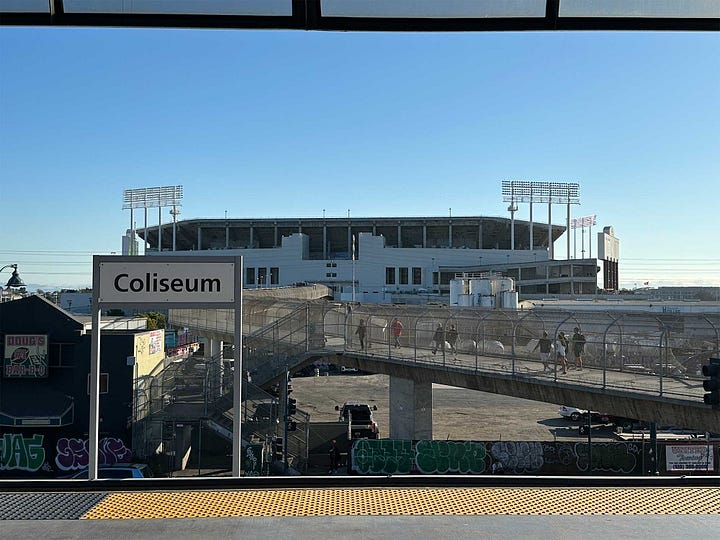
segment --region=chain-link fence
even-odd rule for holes
[[[304,302],[272,299],[254,301],[244,309],[243,368],[243,418],[246,441],[262,444],[265,454],[272,454],[272,441],[283,439],[293,464],[302,467],[308,451],[309,416],[299,412],[294,419],[296,430],[285,432],[285,409],[279,398],[260,389],[311,360],[349,352],[378,361],[426,366],[466,372],[507,374],[581,386],[608,388],[699,401],[703,392],[699,367],[720,350],[720,315],[550,310],[521,311],[447,307],[346,304],[318,301]],[[233,362],[218,358],[177,362],[138,384],[136,419],[161,415],[172,417],[171,406],[201,402],[202,418],[218,432],[232,433],[232,402]],[[174,323],[230,341],[234,330],[233,312],[218,310],[173,310]],[[145,448],[151,451],[160,436],[145,428]],[[547,358],[541,355],[540,339],[547,339],[551,345]],[[566,363],[562,362],[561,349],[566,349]]]

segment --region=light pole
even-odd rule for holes
[[[9,264],[0,268],[0,272],[8,268],[13,268],[13,272],[11,278],[7,281],[6,287],[11,288],[25,287],[25,283],[21,279],[17,270],[17,264]]]
[[[356,271],[355,267],[356,255],[356,241],[354,233],[352,236],[352,297],[353,304],[356,300]]]
[[[4,266],[0,268],[0,272],[8,268],[13,268],[13,272],[11,278],[7,281],[6,288],[7,288],[8,300],[12,300],[13,298],[12,294],[10,291],[11,288],[25,287],[25,284],[20,277],[17,270],[17,264],[10,264]],[[4,289],[0,284],[0,292],[3,292],[0,296],[0,302],[4,301],[6,293]]]

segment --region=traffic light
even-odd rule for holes
[[[273,461],[283,461],[284,455],[283,438],[277,436],[272,442],[272,457]]]
[[[710,358],[708,364],[702,366],[702,375],[709,378],[703,382],[703,389],[707,392],[703,398],[705,404],[716,406],[720,406],[720,358]]]
[[[296,414],[297,410],[297,400],[293,398],[288,398],[288,412],[287,410],[288,417],[293,415]]]

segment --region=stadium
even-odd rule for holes
[[[442,302],[449,293],[451,279],[463,275],[499,274],[512,278],[519,296],[558,294],[595,294],[598,286],[610,290],[617,289],[617,239],[609,226],[597,235],[599,257],[553,259],[553,244],[567,232],[567,226],[542,224],[510,218],[474,216],[427,217],[275,218],[253,219],[192,219],[172,222],[127,232],[130,239],[136,232],[145,243],[145,254],[198,256],[211,255],[240,255],[244,257],[244,286],[248,288],[278,287],[307,282],[325,285],[332,290],[336,299],[371,302],[408,303]],[[603,272],[603,278],[598,285],[598,272]]]

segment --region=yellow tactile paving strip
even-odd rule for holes
[[[305,489],[226,491],[152,492],[113,493],[84,515],[81,519],[126,519],[256,517],[345,516],[533,515],[659,515],[682,514],[720,514],[720,488],[473,488],[431,489]]]

